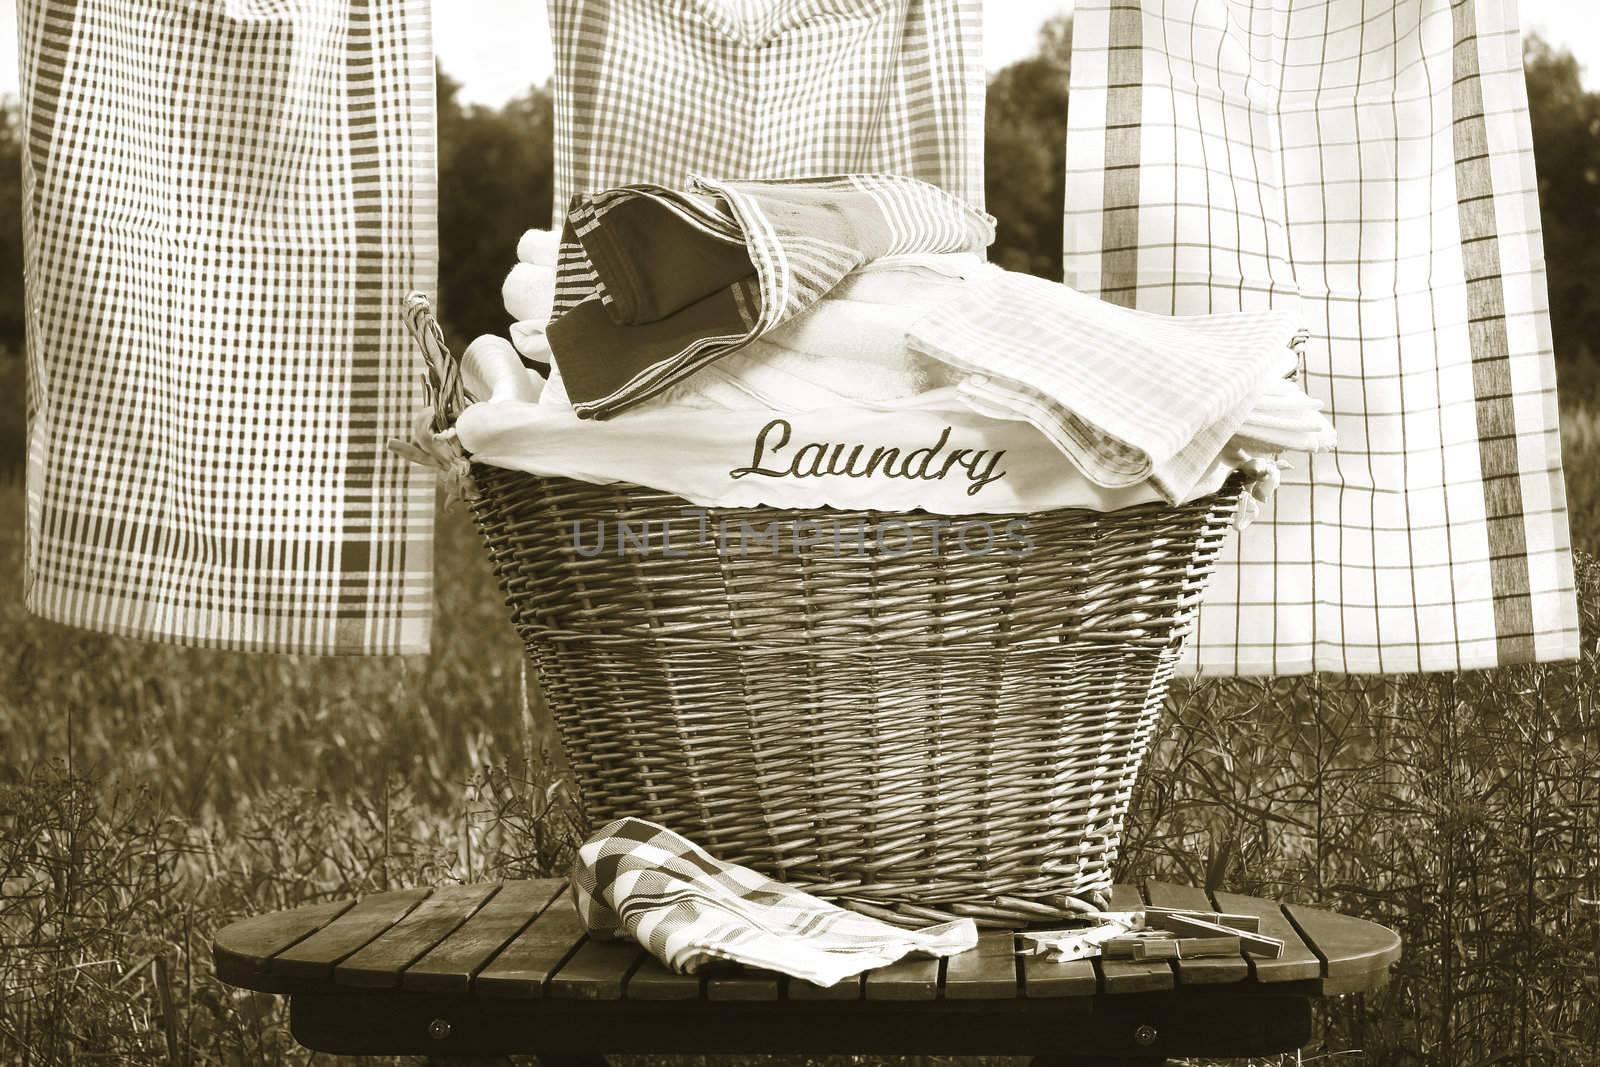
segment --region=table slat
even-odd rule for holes
[[[400,921],[433,892],[430,886],[374,894],[363,898],[327,925],[273,958],[267,966],[273,973],[305,979],[321,979],[332,985],[335,965],[368,944]]]
[[[1400,956],[1401,944],[1398,935],[1386,928],[1359,918],[1296,904],[1284,903],[1281,907],[1301,931],[1308,944],[1324,961],[1326,980],[1337,985],[1339,993],[1367,987],[1366,978],[1374,987],[1386,979],[1388,969]]]
[[[213,957],[219,978],[228,983],[255,989],[251,977],[264,971],[268,960],[285,951],[333,921],[356,904],[354,899],[321,903],[252,917],[233,923],[218,932],[213,941]]]
[[[475,978],[474,989],[490,995],[538,998],[544,996],[546,983],[585,936],[584,926],[569,895],[561,894],[525,929],[510,942]]]
[[[399,986],[402,970],[425,954],[458,927],[500,889],[499,884],[490,884],[439,887],[397,923],[334,967],[335,983],[340,986],[366,988],[394,988]]]
[[[1103,992],[1117,994],[1155,991],[1173,989],[1175,984],[1173,967],[1166,961],[1130,961],[1099,958],[1094,961]],[[1115,885],[1111,893],[1110,906],[1113,911],[1129,911],[1141,909],[1145,903],[1137,887],[1126,885]]]
[[[540,914],[567,886],[563,879],[545,879],[507,882],[497,894],[451,934],[405,970],[401,985],[405,989],[439,992],[467,992],[474,976],[495,954]]]
[[[779,999],[781,990],[780,976],[774,972],[742,967],[723,969],[719,968],[706,974],[706,996],[711,1001],[773,1001]]]
[[[586,938],[568,960],[559,967],[549,981],[549,996],[555,999],[578,1000],[621,1000],[627,977],[640,962],[644,952],[638,945],[631,941]]]
[[[863,998],[864,984],[864,975],[843,980],[830,987],[825,988],[797,979],[789,979],[786,988],[787,999],[802,1001],[855,1001]]]
[[[1245,981],[1250,977],[1250,967],[1243,955],[1231,958],[1201,958],[1175,961],[1177,981],[1181,984],[1224,984]],[[1160,907],[1192,909],[1202,911],[1213,911],[1214,907],[1205,890],[1152,880],[1145,883],[1145,891],[1149,904]]]
[[[939,959],[907,957],[887,966],[867,972],[864,983],[864,999],[869,1000],[918,1001],[937,999],[939,980]]]
[[[699,999],[703,991],[703,984],[700,975],[679,974],[669,970],[659,961],[647,954],[625,983],[624,994],[627,999],[649,1001],[682,1001]]]
[[[1099,981],[1092,960],[1053,961],[1037,956],[1023,957],[1024,995],[1031,999],[1092,996],[1098,991]]]
[[[983,931],[975,948],[947,959],[945,972],[944,994],[947,999],[1008,999],[1017,997],[1017,962],[1014,933],[1008,931]]]
[[[1320,979],[1323,973],[1321,961],[1305,943],[1296,929],[1283,913],[1278,903],[1253,896],[1217,891],[1211,895],[1218,909],[1234,913],[1257,915],[1261,920],[1260,933],[1285,941],[1283,955],[1276,959],[1256,957],[1249,960],[1257,983],[1269,984]]]

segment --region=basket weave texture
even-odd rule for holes
[[[702,508],[656,490],[547,478],[474,464],[475,515],[595,826],[626,815],[663,823],[712,851],[837,902],[903,921],[969,916],[998,923],[1061,918],[1108,891],[1132,787],[1206,579],[1238,506],[1239,482],[1184,506],[1143,505],[1111,513],[1063,510],[1025,516],[978,516],[999,528],[1022,519],[1032,551],[973,553],[946,532],[937,542],[927,515]],[[860,531],[868,550],[805,542],[818,521]],[[758,529],[770,540],[720,549],[710,529]],[[615,540],[619,520],[636,535],[620,552]]]

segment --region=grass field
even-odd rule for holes
[[[207,942],[215,927],[244,913],[406,884],[559,870],[574,823],[543,726],[520,713],[518,649],[467,521],[459,512],[440,519],[437,650],[426,658],[342,661],[202,652],[100,637],[35,620],[20,609],[22,490],[0,488],[0,1064],[101,1061],[239,1064],[302,1062],[275,999],[232,992],[210,976]],[[1181,687],[1143,783],[1123,862],[1129,874],[1158,873],[1325,901],[1397,925],[1409,946],[1395,981],[1383,994],[1333,1005],[1323,1023],[1329,1064],[1595,1064],[1600,1056],[1600,578],[1592,561],[1581,566],[1586,658],[1577,664],[1442,677],[1316,678]],[[1600,411],[1566,413],[1565,444],[1575,540],[1600,552]]]

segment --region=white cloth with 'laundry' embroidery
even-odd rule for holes
[[[969,410],[951,387],[930,392],[893,411],[840,407],[801,412],[776,412],[769,409],[718,410],[674,405],[634,411],[608,422],[584,420],[554,404],[503,401],[472,404],[460,414],[454,433],[473,460],[493,466],[596,483],[632,483],[670,492],[696,505],[720,507],[838,508],[843,510],[926,511],[943,516],[1081,508],[1104,511],[1162,499],[1148,484],[1110,490],[1092,484],[1036,429],[1024,422],[992,419]],[[1200,480],[1195,495],[1217,489],[1230,471],[1220,461]]]

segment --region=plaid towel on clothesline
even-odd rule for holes
[[[1179,315],[1286,307],[1308,328],[1305,389],[1325,404],[1339,437],[1336,453],[1298,457],[1262,518],[1230,543],[1209,586],[1188,653],[1204,671],[1225,673],[1452,670],[1576,656],[1579,635],[1561,459],[1540,223],[1515,0],[1253,0],[1080,0],[1075,15],[1066,159],[1066,283],[1142,310]]]
[[[643,0],[550,0],[555,66],[555,178],[553,218],[557,227],[573,196],[643,182],[685,189],[693,172],[759,178],[877,172],[907,175],[937,185],[975,207],[983,207],[983,124],[986,85],[980,0]]]
[[[558,259],[555,304],[547,338],[578,416],[605,418],[650,397],[703,366],[742,347],[815,304],[856,266],[883,256],[914,253],[982,252],[994,239],[994,221],[945,192],[915,179],[886,175],[855,175],[783,182],[696,180],[690,193],[641,184],[576,199],[568,217]]]
[[[721,862],[682,837],[656,824],[637,819],[620,819],[608,825],[581,846],[571,879],[576,907],[590,933],[600,936],[625,934],[677,973],[693,972],[716,959],[779,972],[825,987],[914,953],[942,957],[966,951],[978,942],[975,922],[965,919],[910,931],[841,908],[742,867]]]
[[[29,377],[25,604],[41,616],[102,631],[247,651],[408,654],[427,650],[432,601],[433,477],[385,450],[421,401],[416,365],[398,309],[407,291],[434,286],[436,258],[432,56],[429,0],[187,0],[21,0],[23,183]]]

